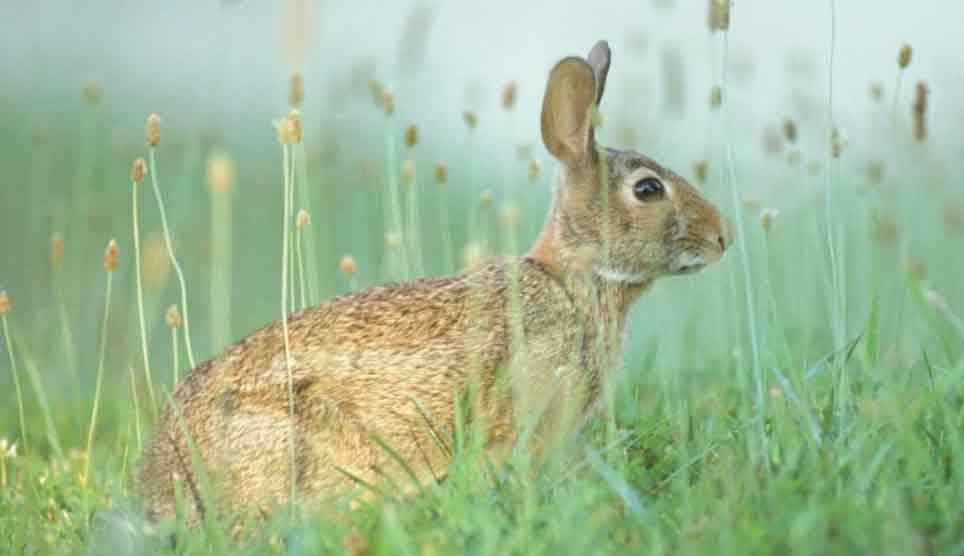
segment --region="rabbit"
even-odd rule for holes
[[[424,485],[445,476],[452,455],[445,442],[455,428],[457,398],[466,400],[473,420],[484,424],[484,445],[498,459],[516,442],[521,424],[535,422],[530,446],[539,453],[588,417],[604,385],[619,366],[623,329],[631,306],[660,277],[695,272],[721,259],[731,240],[725,219],[685,179],[641,154],[596,146],[593,115],[603,95],[611,58],[609,43],[599,41],[586,57],[565,57],[549,73],[541,114],[541,135],[545,147],[561,166],[544,226],[527,255],[493,260],[457,275],[379,286],[333,299],[289,316],[290,357],[287,366],[281,321],[258,330],[181,379],[161,413],[151,442],[143,454],[136,483],[148,517],[156,521],[173,517],[180,496],[189,521],[196,522],[207,510],[205,503],[266,515],[294,495],[307,507],[316,507],[332,495],[401,471],[403,459]],[[213,496],[201,496],[205,484],[212,485]]]

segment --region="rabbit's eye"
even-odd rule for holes
[[[654,201],[662,199],[665,194],[664,185],[657,179],[650,176],[639,181],[634,185],[633,190],[634,195],[639,201],[646,202]]]

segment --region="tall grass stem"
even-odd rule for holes
[[[290,148],[288,144],[283,144],[283,230],[282,253],[281,298],[282,326],[285,366],[287,377],[288,403],[290,425],[289,440],[290,470],[290,502],[292,514],[295,510],[296,498],[296,467],[294,402],[293,379],[291,364],[288,324],[288,309],[289,227],[291,216],[291,197]],[[288,125],[283,120],[281,125]]]
[[[155,157],[156,147],[148,148],[149,156],[149,173],[151,178],[153,190],[159,208],[166,247],[173,267],[178,278],[180,288],[183,319],[184,338],[186,346],[189,363],[192,369],[196,366],[191,340],[186,285],[181,267],[175,255],[163,201],[158,185]]]
[[[153,382],[150,367],[148,341],[144,312],[141,259],[140,254],[138,202],[138,181],[132,181],[132,216],[133,238],[135,261],[136,291],[141,344],[145,376],[148,392],[155,417],[157,416],[157,409],[156,400],[153,389]]]
[[[25,417],[22,390],[19,378],[19,371],[17,365],[10,334],[8,320],[6,314],[1,314],[0,320],[2,320],[4,336],[11,367],[12,376],[14,384],[18,410],[21,438],[24,448],[24,453],[28,452],[27,430],[25,423]]]
[[[83,480],[86,487],[89,483],[89,470],[100,404],[106,349],[108,339],[112,283],[113,272],[107,272],[104,312],[100,333],[100,342],[93,405],[87,436],[86,455],[84,462]]]

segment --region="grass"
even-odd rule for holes
[[[57,184],[83,182],[86,191],[74,192],[92,212],[48,229],[47,219],[29,218],[45,200],[24,188],[0,188],[0,247],[0,277],[11,298],[0,362],[0,435],[20,448],[0,455],[6,483],[0,490],[0,548],[10,554],[282,554],[344,553],[365,546],[372,554],[693,554],[964,553],[964,330],[961,325],[960,230],[940,219],[945,206],[962,203],[962,173],[937,170],[952,164],[935,145],[917,145],[895,133],[884,152],[900,153],[879,182],[862,174],[867,155],[854,148],[829,163],[823,144],[799,145],[808,170],[752,152],[741,134],[727,133],[730,148],[717,143],[706,192],[738,222],[740,248],[700,275],[662,281],[636,308],[626,341],[626,365],[597,414],[577,437],[540,464],[518,449],[499,472],[489,463],[471,426],[440,440],[454,457],[445,482],[422,487],[417,497],[399,495],[411,486],[405,476],[358,488],[372,496],[331,500],[330,511],[316,515],[279,507],[274,518],[237,533],[228,519],[209,518],[197,528],[146,524],[132,490],[140,449],[151,429],[153,389],[166,401],[178,370],[178,329],[168,329],[159,307],[183,307],[186,342],[188,302],[198,330],[231,330],[236,337],[278,317],[277,294],[286,308],[290,252],[276,240],[300,208],[312,214],[305,242],[296,235],[298,293],[325,297],[417,273],[453,272],[453,255],[471,244],[518,254],[530,242],[548,204],[547,179],[529,183],[527,163],[515,162],[516,145],[499,146],[488,161],[466,153],[448,160],[445,190],[424,177],[409,187],[401,184],[398,151],[405,104],[390,117],[361,102],[354,109],[361,123],[337,130],[344,143],[340,157],[322,163],[307,140],[279,180],[276,142],[269,128],[243,146],[232,201],[232,238],[213,237],[201,149],[194,139],[168,134],[156,154],[170,213],[144,202],[138,214],[141,231],[164,225],[166,250],[178,252],[177,280],[145,293],[147,352],[141,343],[134,266],[126,256],[106,286],[98,256],[107,237],[130,238],[128,164],[139,152],[111,153],[107,138],[65,135],[45,148],[79,159],[77,168],[56,169],[44,191],[53,200],[65,193]],[[206,284],[226,245],[235,270],[232,289],[219,303],[188,295],[185,284]],[[0,135],[0,168],[23,164],[33,147],[17,127]],[[765,233],[749,205],[750,190],[781,211]],[[480,148],[485,128],[467,130],[453,108],[453,142]],[[155,375],[152,389],[134,373],[146,352],[155,368],[173,368],[171,379]],[[45,266],[46,239],[62,232],[66,253],[63,265]],[[406,153],[419,168],[432,168],[439,154],[425,143]],[[197,336],[187,358],[215,356],[221,340]],[[102,128],[111,107],[76,115],[87,130]],[[683,170],[696,152],[652,153]],[[507,206],[521,208],[518,225],[491,225]],[[337,264],[345,252],[358,261],[349,282]],[[897,222],[897,239],[879,231],[881,213]],[[358,167],[375,158],[375,176],[359,174]],[[907,251],[926,266],[907,271]],[[601,143],[609,145],[617,129],[602,128]],[[401,246],[386,246],[385,234],[400,234]],[[307,100],[305,123],[319,111]],[[229,328],[210,325],[230,313]],[[19,361],[30,379],[21,390]],[[121,254],[133,252],[130,241],[120,240]],[[434,232],[446,217],[449,235]],[[481,120],[498,121],[497,107]],[[748,186],[773,181],[772,190]],[[301,188],[286,195],[283,182]],[[602,112],[620,113],[604,101]],[[157,176],[152,149],[150,178]],[[77,367],[79,388],[68,372]],[[823,204],[832,193],[832,214]]]

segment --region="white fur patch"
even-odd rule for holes
[[[678,256],[676,262],[679,267],[684,267],[701,266],[705,265],[705,259],[702,255],[684,252]]]
[[[703,268],[706,264],[705,258],[703,255],[684,252],[677,256],[671,268],[672,272],[679,273],[679,272],[686,273],[693,272]]]
[[[614,282],[632,284],[642,284],[645,280],[645,275],[642,273],[627,272],[610,268],[601,268],[597,270],[597,275],[607,281]]]

